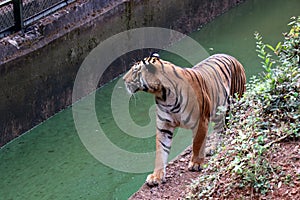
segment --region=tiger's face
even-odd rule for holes
[[[159,93],[161,89],[161,82],[158,77],[159,74],[158,67],[159,62],[155,62],[154,60],[159,58],[145,58],[145,59],[133,65],[129,71],[124,75],[123,79],[125,83],[126,88],[130,94],[136,93],[138,91],[143,91],[155,94],[155,93]]]

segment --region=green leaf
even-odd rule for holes
[[[289,23],[288,26],[290,26],[296,24],[296,21],[293,21]]]
[[[276,50],[270,45],[268,44],[264,45],[274,52]]]
[[[277,42],[279,43],[277,44],[274,51],[278,51],[281,47],[281,42]]]

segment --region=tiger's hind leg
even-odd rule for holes
[[[192,156],[188,166],[188,169],[191,171],[201,171],[202,169],[201,165],[203,164],[205,156],[205,147],[206,139],[208,128],[208,119],[204,119],[204,120],[199,122],[198,128],[195,130],[193,130],[193,137],[192,152]]]
[[[215,127],[212,127],[212,130],[209,130],[206,139],[206,143],[205,152],[206,156],[210,156],[214,155],[217,149],[221,142],[221,135],[224,130],[223,126],[223,122],[222,124],[218,123],[220,124],[215,125]]]
[[[220,131],[218,131],[214,130],[213,132],[208,135],[206,141],[206,145],[205,152],[206,156],[213,156],[216,152],[219,146],[221,145],[223,136],[224,129]]]
[[[225,129],[226,125],[226,118],[227,110],[226,113],[224,109],[223,109],[218,112],[218,113],[211,117],[211,121],[210,126],[207,137],[206,150],[206,155],[208,156],[212,156],[216,151],[218,147],[221,143],[222,135]]]
[[[214,131],[210,133],[209,132],[206,139],[206,143],[205,152],[206,156],[211,156],[215,154],[217,147],[219,143],[219,133],[218,133]]]

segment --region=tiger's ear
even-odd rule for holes
[[[150,55],[151,59],[152,57],[159,58],[160,58],[159,54],[155,52],[154,52]]]
[[[155,74],[156,70],[156,67],[154,65],[150,64],[146,64],[145,66],[146,70],[150,73]]]

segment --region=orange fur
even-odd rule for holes
[[[146,182],[150,185],[154,185],[165,181],[165,170],[167,159],[171,146],[173,132],[176,127],[181,127],[193,130],[193,153],[188,168],[193,171],[201,170],[201,164],[203,163],[205,154],[205,143],[208,129],[208,125],[210,121],[216,122],[215,132],[219,132],[223,129],[225,113],[217,114],[219,105],[227,108],[230,102],[229,97],[237,93],[241,97],[245,90],[246,78],[243,67],[235,58],[224,54],[218,54],[210,57],[189,69],[180,68],[169,62],[163,60],[156,56],[148,57],[134,65],[123,77],[126,87],[130,93],[134,93],[138,91],[144,91],[154,94],[156,101],[156,122],[157,126],[156,137],[156,156],[154,173],[148,176]]]

